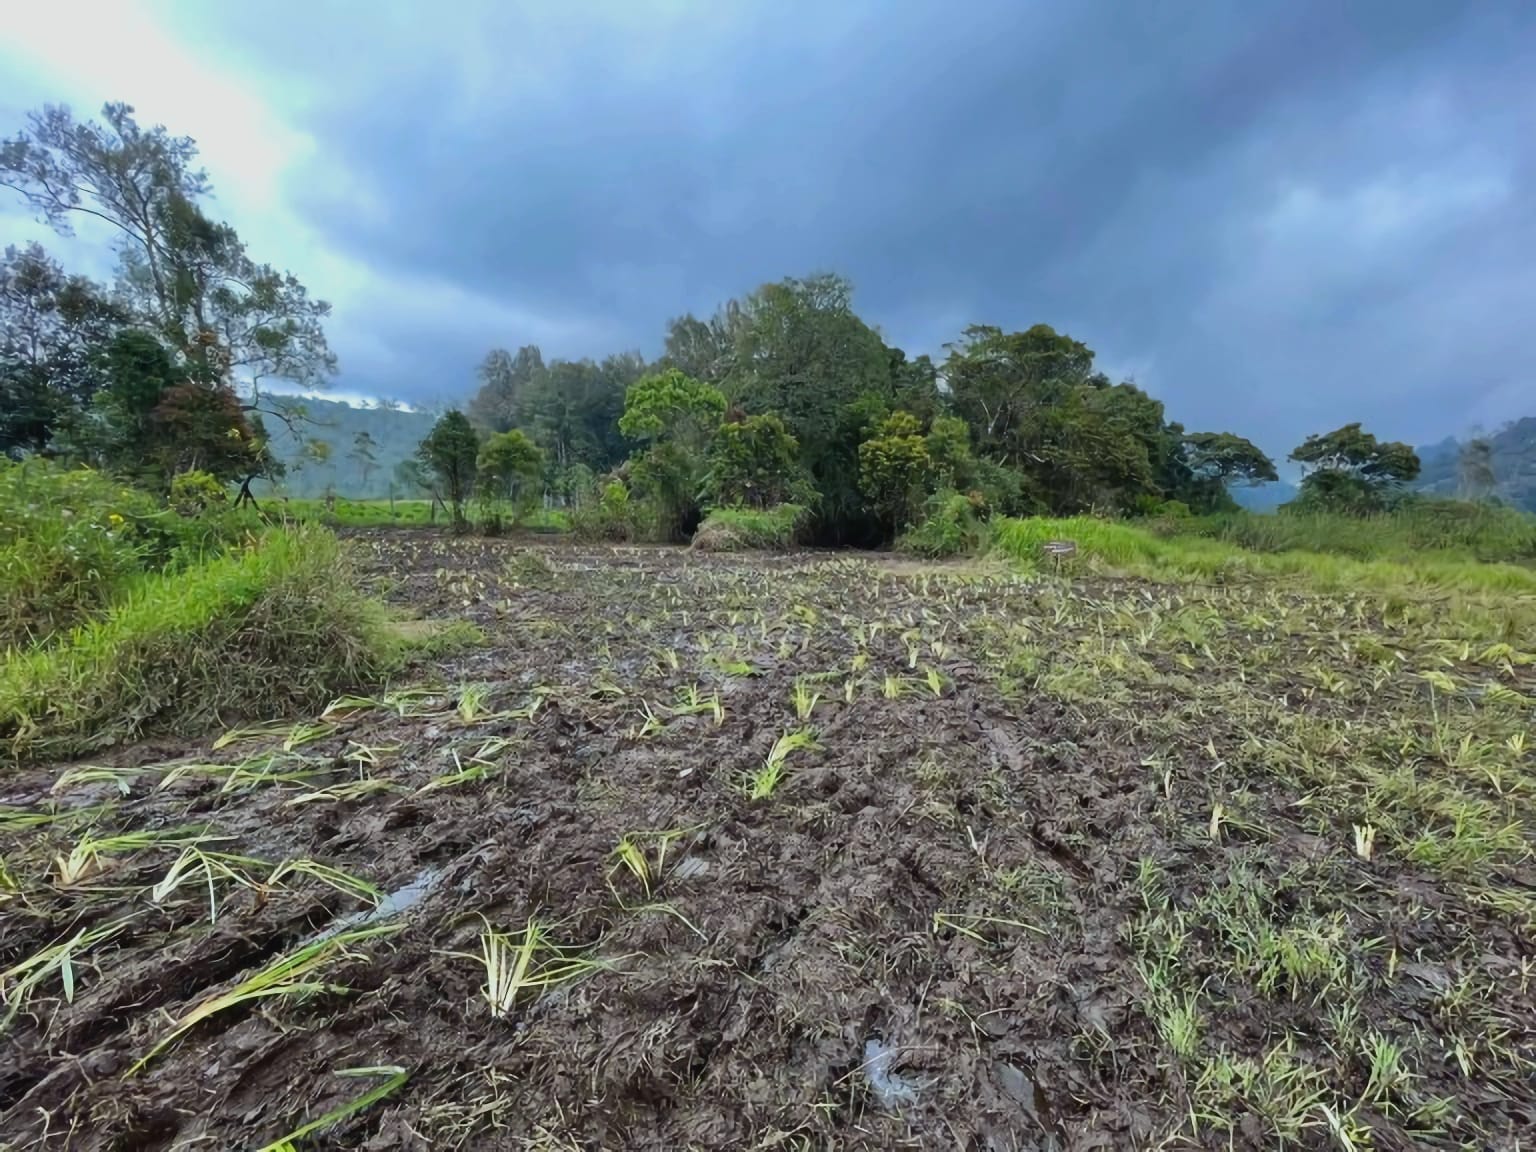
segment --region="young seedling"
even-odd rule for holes
[[[487,921],[481,935],[481,953],[478,958],[487,976],[481,993],[495,1018],[506,1018],[519,1001],[531,993],[535,994],[610,967],[607,962],[571,955],[572,951],[551,941],[548,927],[536,918],[531,918],[516,936],[493,929]]]
[[[610,855],[612,862],[607,876],[611,887],[613,874],[621,869],[629,872],[641,886],[648,900],[664,880],[667,872],[668,855],[672,845],[687,835],[687,829],[672,829],[658,832],[641,832],[625,834]],[[647,855],[644,847],[646,843],[654,844],[653,859]]]
[[[205,998],[179,1019],[170,1031],[124,1073],[129,1077],[134,1076],[174,1043],[204,1021],[222,1013],[253,1002],[274,999],[302,1000],[320,993],[344,995],[351,991],[350,987],[314,979],[320,970],[338,961],[361,959],[363,954],[349,950],[350,946],[367,940],[392,934],[402,929],[404,924],[386,924],[355,929],[318,939],[271,962],[254,974],[226,991]]]
[[[292,875],[306,876],[319,881],[344,895],[366,902],[375,907],[384,899],[384,893],[372,883],[333,867],[308,858],[296,858],[282,862],[274,869],[266,881],[268,887],[278,887],[283,880]]]
[[[110,868],[117,857],[157,847],[182,846],[207,840],[206,828],[180,828],[155,832],[147,831],[126,833],[98,838],[87,832],[67,854],[56,857],[55,867],[59,884],[66,886],[75,885]]]
[[[115,768],[100,766],[80,766],[69,769],[62,773],[52,786],[50,792],[55,795],[78,787],[104,783],[112,785],[121,795],[128,796],[132,783],[145,773],[144,769]]]
[[[57,973],[61,983],[65,1001],[72,1004],[76,988],[75,963],[92,949],[122,932],[132,921],[133,917],[128,916],[91,928],[82,929],[66,940],[54,943],[0,973],[0,1001],[6,1005],[6,1014],[0,1020],[0,1032],[7,1030],[17,1014],[27,1006],[35,989],[52,974]]]
[[[785,771],[787,759],[791,752],[815,746],[815,732],[807,728],[783,734],[776,740],[763,765],[751,774],[748,780],[747,793],[750,799],[759,800],[771,797],[781,782]]]
[[[388,1077],[385,1081],[362,1095],[328,1112],[316,1119],[305,1123],[293,1131],[262,1147],[258,1152],[299,1152],[301,1144],[352,1117],[391,1095],[409,1079],[410,1072],[399,1066],[379,1066],[336,1070],[335,1075],[345,1077]]]
[[[806,678],[802,677],[795,681],[791,699],[797,718],[803,723],[808,722],[821,696],[812,690],[810,683]]]
[[[267,868],[267,862],[254,858],[228,853],[206,851],[194,843],[185,847],[164,876],[151,890],[151,899],[158,904],[164,902],[186,884],[195,883],[206,886],[211,924],[216,924],[218,908],[216,885],[221,882],[255,890],[263,887],[249,875],[249,868]]]

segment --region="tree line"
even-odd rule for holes
[[[662,357],[649,365],[635,352],[596,361],[546,361],[537,346],[493,350],[481,365],[479,387],[466,412],[448,412],[424,445],[420,463],[451,506],[475,490],[479,444],[515,434],[521,439],[519,490],[574,504],[604,499],[643,507],[661,537],[684,538],[710,507],[803,504],[821,541],[868,544],[891,539],[958,494],[980,513],[1068,515],[1088,511],[1122,515],[1232,510],[1231,486],[1276,480],[1276,464],[1250,440],[1231,432],[1192,432],[1167,417],[1162,403],[1131,382],[1114,382],[1096,367],[1092,348],[1044,324],[1017,332],[980,324],[964,330],[940,362],[893,347],[854,311],[849,281],[827,274],[767,284],[704,319],[687,314],[668,323]],[[1356,511],[1380,510],[1418,473],[1414,450],[1351,424],[1299,444],[1290,459],[1306,472],[1298,500],[1303,506]]]

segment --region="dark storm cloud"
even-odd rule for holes
[[[388,5],[364,21],[353,6],[304,5],[247,19],[204,4],[178,14],[178,24],[271,80],[269,97],[318,147],[288,192],[325,240],[388,277],[442,280],[528,316],[527,331],[409,319],[408,299],[379,330],[365,369],[410,384],[417,365],[471,365],[490,342],[512,345],[543,335],[547,353],[596,355],[628,346],[656,352],[667,317],[705,310],[768,279],[832,268],[854,279],[862,313],[909,350],[934,352],[971,320],[1021,327],[1043,319],[1089,341],[1109,367],[1135,374],[1190,426],[1235,428],[1282,452],[1307,431],[1356,418],[1416,440],[1536,408],[1535,360],[1521,329],[1536,300],[1536,233],[1530,217],[1533,89],[1519,67],[1536,53],[1536,10],[1524,5],[1275,0],[1237,5],[1127,3],[698,4],[512,7]]]

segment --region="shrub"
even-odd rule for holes
[[[938,492],[926,502],[924,518],[898,540],[897,547],[903,551],[934,559],[973,554],[983,549],[986,529],[981,517],[985,504],[981,493],[966,495],[948,490]]]
[[[694,537],[692,547],[702,551],[725,552],[748,551],[784,551],[794,546],[808,518],[804,505],[782,504],[768,509],[736,507],[715,509],[710,512]]]
[[[172,510],[184,517],[192,517],[206,513],[225,504],[227,497],[224,485],[208,472],[194,470],[179,474],[173,478],[170,485],[169,504]]]
[[[67,471],[42,460],[0,465],[0,649],[41,640],[104,609],[146,565],[168,550],[158,523],[161,512],[151,495],[116,483],[103,474],[85,469]]]
[[[573,535],[586,540],[618,542],[633,540],[636,535],[637,506],[631,499],[628,488],[619,480],[611,480],[603,485],[596,501],[573,510],[570,515],[570,525]]]
[[[189,731],[239,716],[263,718],[322,705],[340,690],[373,680],[398,663],[404,643],[386,622],[382,607],[354,591],[355,579],[334,537],[321,528],[273,530],[247,548],[182,571],[145,578],[124,601],[57,644],[11,655],[0,667],[0,749],[11,758],[78,754],[155,730]]]

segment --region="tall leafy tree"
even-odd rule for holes
[[[38,244],[22,248],[8,247],[0,261],[0,456],[45,451],[59,432],[78,421],[106,381],[102,360],[108,342],[127,323],[128,315],[87,278],[67,275]]]
[[[647,446],[627,464],[633,486],[656,507],[661,535],[668,538],[686,537],[700,517],[700,494],[707,468],[706,452],[725,411],[725,399],[718,388],[689,377],[674,368],[644,377],[628,387],[619,428],[624,435]]]
[[[509,502],[519,514],[533,503],[538,494],[538,481],[543,468],[543,454],[535,443],[520,430],[513,429],[506,432],[490,434],[480,446],[477,459],[478,475],[477,482],[482,498]]]
[[[881,423],[874,436],[859,447],[859,482],[861,490],[892,533],[900,532],[914,521],[927,493],[934,469],[920,422],[910,413],[899,411],[892,414]]]
[[[1184,439],[1187,450],[1187,463],[1194,476],[1223,485],[1238,484],[1251,485],[1276,481],[1278,476],[1274,463],[1266,454],[1249,440],[1231,433],[1187,433]]]
[[[775,413],[768,413],[723,423],[716,432],[708,454],[708,467],[703,483],[709,502],[715,506],[743,506],[765,508],[789,502],[801,502],[810,498],[809,485],[798,462],[799,445]]]
[[[525,408],[532,385],[546,370],[540,349],[535,345],[525,345],[515,355],[500,347],[489,352],[478,369],[479,389],[470,404],[468,415],[477,426],[492,432],[507,432],[526,419]]]
[[[1326,433],[1311,435],[1291,453],[1290,459],[1307,470],[1298,495],[1299,504],[1344,511],[1367,512],[1384,507],[1396,491],[1418,476],[1421,465],[1416,452],[1404,442],[1379,441],[1374,434],[1365,431],[1358,421]]]
[[[297,278],[251,259],[232,227],[207,218],[199,204],[212,190],[192,139],[170,135],[164,127],[142,128],[129,105],[111,102],[103,107],[100,121],[78,121],[66,107],[49,106],[30,116],[27,129],[0,145],[0,184],[18,190],[45,221],[67,236],[76,216],[87,215],[106,222],[118,231],[123,290],[197,379],[238,382],[250,392],[249,403],[260,406],[264,380],[283,379],[312,388],[323,384],[336,367],[322,328],[330,305],[312,298]]]
[[[881,337],[853,311],[851,283],[833,274],[766,284],[741,302],[723,325],[734,332],[733,361],[724,388],[729,398],[749,414],[776,412],[799,444],[801,460],[819,491],[818,513],[825,536],[841,539],[868,533],[864,501],[858,489],[858,446],[873,425],[890,412],[894,398],[890,352]]]
[[[461,527],[467,524],[463,508],[473,494],[478,464],[479,440],[468,418],[457,408],[443,414],[419,446],[418,457],[422,466],[436,481],[436,489],[447,506],[454,526]]]
[[[1009,333],[993,326],[971,325],[949,349],[944,371],[955,412],[967,420],[977,448],[1017,467],[1037,458],[1049,408],[1064,402],[1075,388],[1089,381],[1093,374],[1093,352],[1088,346],[1041,323],[1025,331]]]

